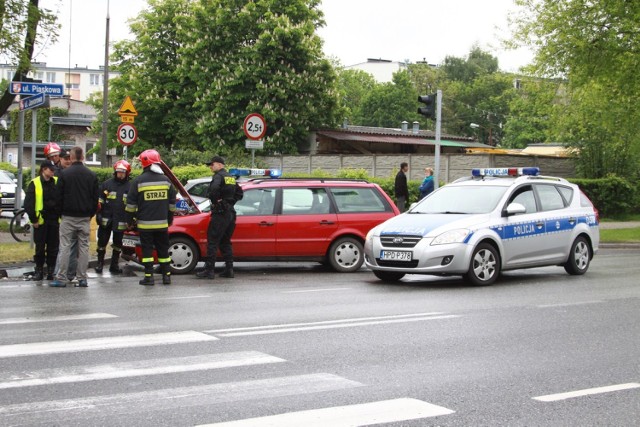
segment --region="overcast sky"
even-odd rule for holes
[[[365,62],[369,58],[378,58],[396,61],[408,60],[412,62],[425,60],[438,65],[447,56],[465,57],[475,44],[497,56],[501,70],[514,71],[530,62],[532,54],[525,50],[515,52],[502,50],[499,41],[501,37],[508,37],[507,13],[515,8],[511,0],[322,0],[321,7],[325,15],[326,26],[318,31],[324,42],[325,55],[337,57],[344,66]],[[130,37],[126,20],[137,15],[147,4],[145,0],[40,0],[41,6],[58,10],[61,29],[58,43],[46,47],[34,55],[34,60],[45,62],[50,66],[71,67],[75,66],[96,68],[104,62],[104,51],[107,5],[109,10],[111,42]]]

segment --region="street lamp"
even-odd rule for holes
[[[485,126],[480,125],[476,123],[470,123],[470,125],[469,126],[474,129],[476,129],[483,128],[488,129],[489,134],[488,141],[488,145],[492,145],[493,147],[492,132],[492,128],[490,127],[486,128]]]

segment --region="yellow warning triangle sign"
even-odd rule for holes
[[[132,116],[136,116],[139,114],[138,113],[130,97],[127,94],[124,101],[120,107],[118,111],[119,116],[120,115]]]

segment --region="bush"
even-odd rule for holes
[[[570,179],[570,181],[578,185],[594,204],[601,216],[615,218],[639,211],[639,194],[635,187],[626,179],[615,176],[598,179]]]

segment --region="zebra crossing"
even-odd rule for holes
[[[110,313],[82,313],[57,316],[0,318],[0,425],[182,425],[259,426],[315,425],[354,426],[411,420],[453,414],[453,410],[408,397],[338,405],[335,398],[339,393],[364,388],[367,384],[327,372],[300,373],[300,367],[280,357],[251,349],[220,351],[218,342],[229,338],[215,335],[207,331],[151,331],[144,323],[127,322]],[[298,396],[310,396],[309,400],[313,406],[274,414],[267,410],[255,411],[265,416],[243,418],[230,408],[243,408],[260,401],[259,408],[265,409],[265,402],[283,402]],[[86,337],[84,333],[77,336],[78,320],[93,323],[88,329],[98,335],[118,324],[124,334]],[[32,341],[25,327],[43,327],[48,341]],[[73,357],[86,363],[51,367],[41,361],[54,357],[57,362]],[[214,373],[227,370],[241,370],[242,374],[232,381]],[[179,349],[185,354],[173,357],[164,349]],[[183,346],[197,346],[198,354],[190,354]],[[169,382],[156,381],[164,376],[176,379]],[[323,404],[322,396],[331,396],[331,400]],[[58,339],[70,333],[73,339]],[[126,352],[127,360],[118,359]]]

